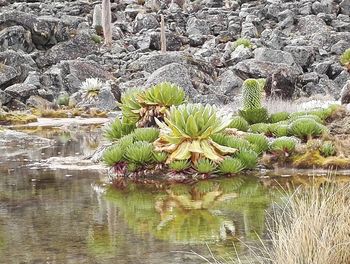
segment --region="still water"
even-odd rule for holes
[[[151,264],[170,263],[205,263],[197,256],[186,252],[192,251],[205,256],[209,256],[209,247],[217,257],[234,257],[234,249],[243,255],[247,250],[243,244],[258,244],[258,237],[266,238],[265,223],[273,201],[281,197],[278,184],[288,185],[290,180],[277,184],[272,180],[258,180],[257,178],[244,176],[227,179],[201,182],[193,186],[174,185],[160,191],[150,187],[130,185],[118,190],[101,188],[98,182],[105,177],[104,171],[92,169],[55,169],[37,166],[49,157],[85,156],[91,154],[101,140],[101,134],[98,128],[90,127],[84,129],[80,128],[74,132],[46,130],[36,131],[37,134],[54,140],[52,145],[32,148],[21,145],[16,145],[1,149],[0,164],[0,263],[136,263]]]

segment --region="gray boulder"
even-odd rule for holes
[[[187,94],[191,98],[195,98],[198,93],[194,88],[192,84],[190,75],[187,67],[181,64],[175,63],[170,64],[162,67],[155,71],[149,76],[145,85],[147,87],[149,87],[165,81],[173,83],[183,88]]]
[[[24,102],[32,95],[36,95],[38,94],[37,87],[33,85],[23,83],[21,84],[15,84],[5,89],[5,93],[6,92],[15,98],[16,98],[21,101]]]
[[[0,106],[5,105],[11,101],[12,98],[13,100],[12,96],[5,92],[1,90],[0,91]]]
[[[350,80],[348,80],[342,89],[341,93],[341,97],[340,99],[342,104],[350,104]]]
[[[182,38],[178,35],[172,32],[166,32],[166,47],[167,51],[179,51],[182,46]],[[158,32],[152,32],[150,35],[151,40],[150,41],[150,49],[155,50],[161,50],[160,35],[160,33]]]
[[[153,14],[142,13],[138,13],[133,23],[133,32],[138,32],[142,30],[155,29],[159,27],[159,23],[155,15]]]
[[[346,15],[348,15],[349,17],[350,13],[350,0],[343,0],[339,5],[340,9],[340,13]]]
[[[186,31],[187,35],[191,36],[192,35],[199,35],[201,36],[210,34],[210,30],[209,25],[208,25],[206,20],[204,19],[200,19],[193,17],[191,17],[187,22],[187,27]]]
[[[98,44],[95,43],[92,38],[91,35],[85,32],[82,32],[76,36],[72,39],[68,41],[60,43],[56,45],[52,48],[38,57],[36,61],[39,67],[43,67],[52,65],[57,63],[63,60],[71,60],[76,59],[80,57],[82,58],[86,56],[95,52],[98,50]]]
[[[267,48],[258,48],[254,50],[255,58],[256,60],[269,62],[276,63],[283,63],[291,66],[295,65],[295,62],[293,56],[288,52],[283,51],[279,50],[275,50]]]
[[[289,52],[293,57],[295,62],[299,65],[304,69],[308,68],[315,60],[316,54],[316,52],[314,48],[310,46],[299,46],[289,45],[284,48],[284,51]]]
[[[96,108],[105,111],[109,111],[113,110],[117,107],[116,103],[116,99],[113,94],[111,90],[111,86],[106,83],[99,91],[97,96],[92,98],[90,98],[84,94],[80,92],[73,96],[75,101],[79,100],[76,106],[78,107],[87,108]]]
[[[18,73],[15,68],[0,63],[0,89],[4,89],[10,81],[14,79],[18,74]]]
[[[32,44],[31,32],[26,30],[21,26],[14,26],[3,29],[0,33],[0,52],[5,51],[9,49],[16,50],[22,50],[29,53],[29,52],[33,51],[34,47],[33,42]]]
[[[267,97],[275,97],[280,98],[284,100],[288,100],[292,99],[296,86],[297,80],[297,76],[295,75],[290,75],[290,72],[285,69],[278,69],[268,76],[266,80],[265,90]]]

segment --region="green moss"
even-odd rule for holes
[[[253,46],[250,40],[244,38],[241,38],[237,39],[234,43],[233,41],[232,47],[234,51],[238,46],[242,45],[246,48],[247,48],[251,49]]]

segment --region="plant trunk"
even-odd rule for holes
[[[111,14],[111,9],[110,0],[102,0],[102,21],[104,40],[104,44],[108,46],[111,46],[112,42],[112,33]]]
[[[166,52],[166,43],[165,26],[164,15],[161,15],[161,31],[160,36],[161,48],[161,52],[164,53]]]

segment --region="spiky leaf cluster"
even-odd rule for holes
[[[139,141],[143,141],[151,143],[155,141],[158,137],[160,132],[158,128],[154,128],[150,127],[151,128],[136,128],[133,132],[133,133],[135,140]]]
[[[183,104],[186,100],[186,94],[182,88],[174,84],[168,82],[164,82],[156,85],[148,89],[143,93],[139,95],[139,100],[141,104],[150,105],[157,105],[162,106],[169,107],[173,105],[178,105]]]
[[[218,168],[220,173],[225,174],[232,174],[237,173],[243,170],[244,168],[244,166],[241,161],[237,158],[227,157],[220,163]]]
[[[307,139],[313,137],[321,136],[325,131],[325,127],[313,119],[309,118],[302,117],[297,119],[291,123],[289,128],[290,134],[300,138],[303,139]]]
[[[259,134],[247,134],[245,137],[246,140],[251,144],[253,149],[256,153],[260,154],[268,150],[269,144],[267,137],[263,135]]]
[[[153,153],[153,157],[155,161],[155,162],[159,163],[163,163],[166,162],[166,161],[168,157],[167,153],[163,152],[158,152],[154,151]]]
[[[288,153],[288,154],[292,153],[295,149],[297,141],[295,139],[288,137],[281,137],[276,139],[270,144],[269,148],[272,153]]]
[[[92,97],[96,97],[99,93],[103,85],[103,82],[97,78],[88,78],[82,83],[80,88],[84,95],[90,98]]]
[[[247,110],[258,109],[262,108],[261,100],[262,98],[262,83],[256,79],[248,79],[244,81],[242,89],[243,105],[243,110]]]
[[[110,141],[115,141],[121,138],[122,136],[130,134],[135,128],[135,126],[136,125],[123,122],[118,118],[117,118],[109,125],[108,125],[104,132],[104,136]]]
[[[249,126],[248,122],[242,117],[240,116],[234,116],[231,121],[229,125],[227,126],[230,128],[236,128],[238,130],[246,132],[248,130]]]
[[[334,145],[331,141],[326,141],[320,146],[319,150],[322,156],[326,157],[333,156],[336,154],[336,149]]]
[[[277,123],[281,121],[284,121],[289,119],[290,115],[288,112],[276,112],[278,113],[271,114],[269,118],[270,123]]]
[[[289,126],[287,124],[279,123],[274,123],[269,125],[269,129],[268,133],[276,137],[288,136],[289,132]]]
[[[124,155],[125,159],[132,163],[140,164],[144,164],[149,162],[152,161],[153,157],[153,149],[152,145],[148,142],[141,141],[137,141],[130,145],[125,148],[125,152]]]
[[[236,149],[240,150],[244,149],[248,149],[251,148],[250,142],[245,139],[237,137],[231,136],[233,137],[229,137],[226,143],[226,146]]]
[[[175,160],[169,163],[169,168],[174,171],[179,172],[183,171],[187,169],[191,166],[191,163],[187,160]]]
[[[312,119],[318,123],[322,124],[323,122],[323,121],[319,116],[312,114],[308,113],[303,115],[299,115],[291,116],[291,118],[289,120],[290,123],[298,119],[303,118]]]
[[[218,161],[223,159],[223,154],[229,153],[233,153],[237,150],[215,143],[211,138],[211,136],[221,131],[228,126],[229,120],[224,121],[216,115],[217,111],[215,107],[208,105],[205,106],[200,104],[184,104],[186,105],[172,106],[168,114],[164,119],[165,123],[157,121],[157,123],[161,129],[160,138],[155,142],[156,150],[169,152],[170,154],[168,162],[175,160],[186,160],[190,158],[194,161],[202,157],[207,158],[211,160]]]
[[[206,174],[208,173],[212,173],[216,168],[216,164],[212,161],[208,159],[200,159],[194,164],[194,168],[200,173]]]
[[[216,133],[211,136],[211,139],[216,143],[220,145],[227,146],[227,142],[229,138],[229,136],[223,133]]]
[[[121,161],[123,157],[123,148],[118,144],[116,144],[108,148],[104,151],[102,159],[105,164],[109,166],[113,166],[117,163]]]
[[[251,48],[253,47],[251,41],[247,39],[243,38],[241,38],[237,39],[237,40],[233,42],[232,47],[234,49],[235,49],[239,46],[242,45],[246,48],[252,49]]]
[[[348,48],[348,49],[344,51],[344,52],[340,57],[340,63],[349,69],[350,69],[350,48]]]
[[[118,103],[118,105],[122,112],[123,118],[129,123],[135,124],[139,121],[141,117],[140,114],[142,106],[141,105],[138,101],[137,98],[141,92],[140,90],[134,89],[126,92],[121,95],[120,103]]]
[[[265,123],[255,123],[257,124],[252,124],[249,129],[249,131],[253,133],[266,134],[269,132],[269,124]]]
[[[252,169],[256,167],[258,163],[258,154],[254,151],[250,149],[242,149],[244,150],[240,150],[235,156],[237,158],[241,161],[244,167],[248,169]]]
[[[262,123],[266,122],[268,119],[268,114],[267,109],[263,108],[259,108],[255,109],[243,109],[239,110],[239,115],[246,120],[249,124]]]

